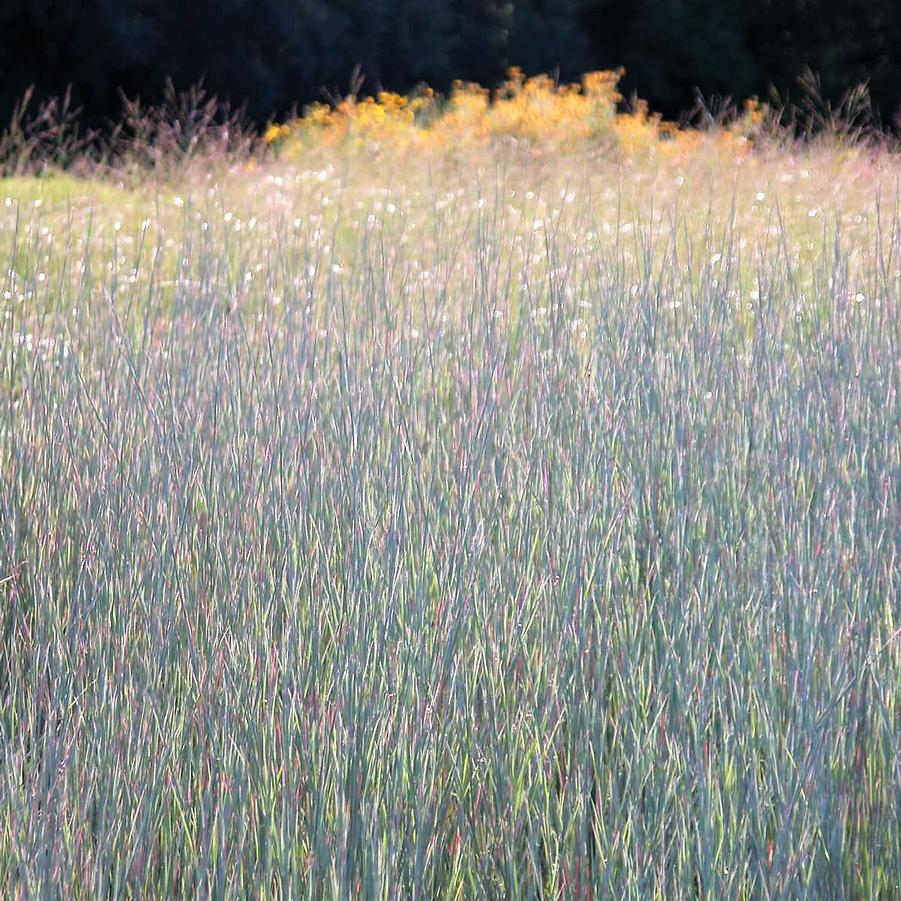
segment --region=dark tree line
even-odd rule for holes
[[[820,74],[823,94],[834,99],[856,83],[869,79],[871,95],[884,123],[894,120],[901,102],[901,10],[895,0],[483,0],[0,0],[0,118],[7,120],[16,101],[32,83],[38,97],[59,94],[71,83],[74,101],[94,123],[118,117],[121,92],[157,103],[168,77],[182,89],[203,78],[206,89],[237,104],[246,101],[248,114],[258,122],[323,96],[323,88],[344,93],[356,66],[366,77],[363,90],[381,87],[405,92],[422,81],[445,91],[455,77],[496,85],[509,65],[520,65],[527,73],[554,72],[569,80],[590,69],[626,67],[625,92],[636,92],[669,117],[691,108],[697,89],[705,96],[767,97],[771,84],[786,96],[806,66]]]

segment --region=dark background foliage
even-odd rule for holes
[[[645,97],[653,108],[673,118],[693,107],[698,89],[705,98],[767,96],[773,86],[787,99],[807,66],[820,75],[823,96],[835,100],[855,84],[868,79],[874,105],[886,125],[896,120],[901,102],[901,16],[895,0],[474,0],[0,0],[0,120],[6,120],[27,87],[35,85],[37,98],[61,94],[71,84],[74,101],[93,125],[119,117],[121,92],[151,103],[160,101],[167,77],[180,89],[203,79],[207,90],[238,105],[246,101],[248,114],[259,122],[332,92],[345,94],[356,66],[366,77],[362,91],[384,88],[405,91],[423,82],[446,91],[454,77],[496,85],[509,65],[518,64],[529,74],[547,71],[572,80],[585,70],[626,66],[623,91]]]

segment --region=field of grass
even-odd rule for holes
[[[835,143],[751,149],[705,135],[672,152],[613,153],[500,139],[464,151],[421,154],[328,145],[263,161],[194,169],[161,184],[57,177],[0,181],[0,890],[3,897],[350,897],[899,898],[901,879],[901,163],[890,153]]]

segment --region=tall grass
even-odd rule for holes
[[[8,897],[897,897],[901,887],[901,392],[901,225],[896,156],[828,147],[734,156],[701,138],[691,155],[614,162],[586,151],[565,160],[504,144],[467,159],[361,170],[331,150],[310,166],[275,164],[193,177],[181,188],[116,189],[17,181],[0,213],[2,321],[0,328],[0,889]]]

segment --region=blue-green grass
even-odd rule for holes
[[[78,186],[39,205],[40,185],[0,183],[0,309],[0,893],[8,897],[582,897],[675,898],[898,897],[901,890],[901,223],[895,159],[829,151],[617,165],[579,156],[560,162],[504,147],[462,169],[265,168],[187,181],[182,192]]]

